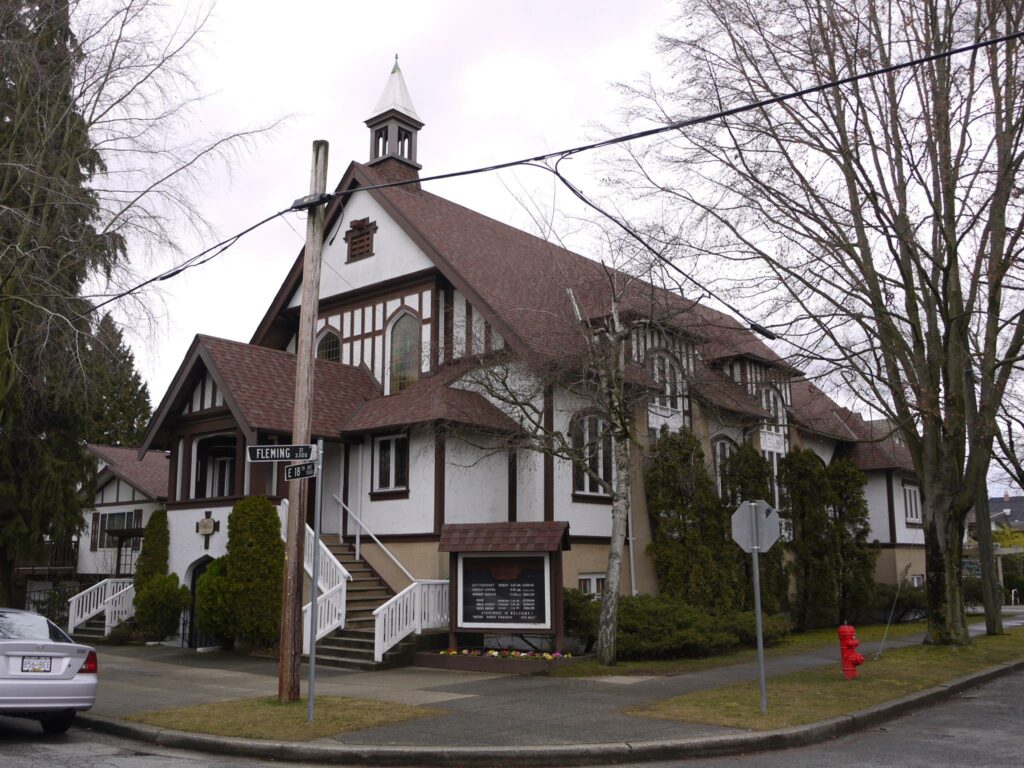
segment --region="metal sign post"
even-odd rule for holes
[[[734,541],[745,551],[752,553],[754,599],[755,603],[755,619],[759,672],[760,696],[760,709],[762,714],[766,714],[767,708],[760,583],[759,574],[759,552],[769,550],[780,537],[780,526],[778,513],[762,500],[741,502],[732,517],[732,533]]]
[[[323,445],[323,440],[318,438],[316,456],[316,506],[314,514],[314,525],[310,613],[309,668],[307,721],[312,722],[314,718],[314,706],[316,663],[316,651],[318,616],[317,610],[318,604],[319,551],[322,509]]]

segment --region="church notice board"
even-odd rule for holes
[[[450,552],[450,631],[454,648],[455,633],[512,633],[553,635],[556,649],[562,644],[562,551],[569,548],[568,523],[546,521],[525,523],[447,524],[442,527],[439,550]]]
[[[551,567],[549,554],[528,555],[506,553],[482,555],[458,554],[458,582],[459,586],[457,627],[467,629],[505,629],[522,630],[551,629]]]

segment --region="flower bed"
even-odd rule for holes
[[[573,655],[556,652],[520,651],[512,649],[466,649],[458,650],[450,648],[439,652],[418,652],[415,657],[415,665],[425,667],[469,671],[527,675],[540,674],[547,674],[552,670],[571,663],[574,659]]]

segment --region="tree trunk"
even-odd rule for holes
[[[616,655],[617,612],[627,520],[628,506],[630,502],[629,445],[628,439],[616,439],[613,443],[613,450],[615,470],[615,492],[612,505],[612,527],[607,570],[600,615],[595,653],[601,664],[610,665],[615,663]]]
[[[987,635],[998,635],[1003,633],[1002,614],[1002,590],[998,580],[998,576],[993,549],[990,512],[989,508],[987,480],[983,474],[979,474],[978,488],[975,494],[975,534],[978,544],[981,569],[981,577],[986,629]]]
[[[964,644],[968,641],[963,599],[962,558],[964,525],[962,516],[957,514],[953,507],[953,494],[939,478],[943,473],[937,470],[922,477],[922,506],[924,514],[927,591],[927,615],[928,627],[924,643],[943,645]]]

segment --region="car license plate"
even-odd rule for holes
[[[27,656],[22,658],[22,672],[39,673],[49,673],[51,670],[51,657],[33,656]]]

